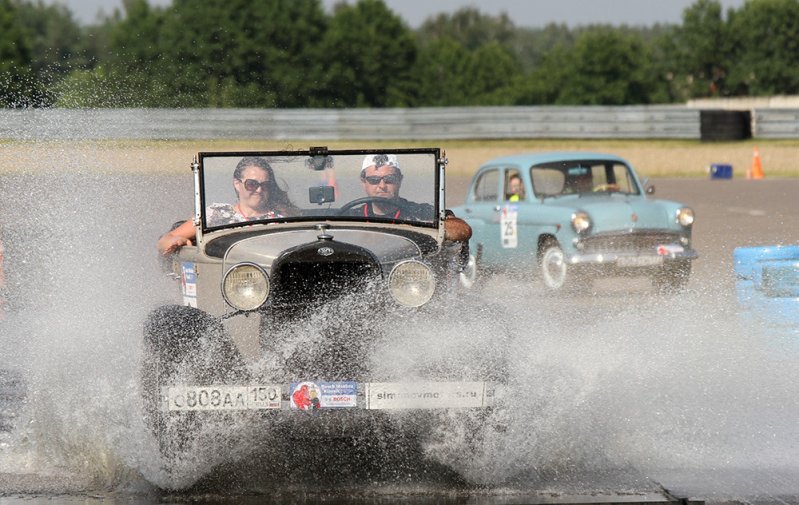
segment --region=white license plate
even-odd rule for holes
[[[281,408],[281,385],[251,385],[249,386],[175,386],[166,388],[167,411],[217,411],[277,409]]]
[[[386,383],[369,383],[366,388],[367,408],[376,410],[409,409],[471,408],[484,407],[489,403],[486,393],[486,382],[429,382],[407,383]]]
[[[647,256],[622,256],[618,258],[617,263],[618,267],[644,267],[661,265],[663,262],[663,256],[645,255]]]

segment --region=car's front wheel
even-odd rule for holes
[[[468,289],[472,288],[477,278],[477,259],[473,254],[469,254],[468,260],[464,268],[459,274],[459,281],[461,286]]]
[[[556,291],[565,289],[571,284],[573,275],[567,262],[563,251],[559,244],[555,241],[549,241],[542,246],[539,258],[539,266],[542,280],[545,286],[550,289]]]
[[[166,406],[168,400],[164,395],[167,387],[180,385],[201,386],[241,382],[246,371],[243,362],[237,350],[225,333],[219,320],[195,308],[174,305],[157,308],[149,314],[144,326],[144,346],[140,372],[140,389],[145,425],[153,432],[163,459],[169,465],[191,453],[196,444],[198,431],[202,428],[202,412],[190,411],[169,411]]]

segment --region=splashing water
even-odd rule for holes
[[[7,270],[12,312],[3,324],[3,368],[18,369],[26,381],[25,409],[16,420],[17,431],[0,457],[0,472],[60,473],[75,476],[67,486],[106,488],[129,482],[136,469],[152,459],[142,438],[141,414],[137,411],[135,376],[140,350],[141,322],[150,305],[160,300],[144,293],[167,292],[168,287],[154,268],[155,255],[149,246],[156,235],[148,217],[153,200],[144,195],[158,184],[153,178],[103,174],[109,167],[91,163],[90,157],[58,156],[60,148],[51,146],[40,153],[20,160],[2,159],[2,166],[15,168],[20,173],[3,176],[3,238],[7,251]]]
[[[507,390],[488,419],[471,412],[440,412],[433,419],[431,437],[422,449],[426,457],[478,484],[556,490],[634,487],[642,481],[682,480],[691,474],[704,476],[704,493],[728,493],[729,477],[742,469],[767,474],[799,471],[797,405],[799,343],[792,335],[770,327],[754,328],[740,322],[729,280],[693,284],[683,297],[659,297],[644,289],[553,298],[524,280],[498,274],[475,293],[450,304],[403,317],[401,324],[384,326],[384,335],[370,356],[370,367],[381,375],[413,377],[442,367],[468,378],[491,370],[507,380]],[[92,154],[48,150],[45,168],[1,176],[4,239],[15,310],[2,325],[1,369],[18,371],[25,380],[26,400],[13,421],[16,428],[0,437],[0,474],[66,475],[56,492],[83,489],[147,489],[150,481],[162,486],[176,475],[164,475],[156,445],[143,424],[136,375],[141,353],[141,325],[150,308],[171,300],[176,287],[158,271],[154,240],[170,223],[190,213],[190,177],[121,174],[93,162]],[[281,440],[255,460],[245,447],[231,458],[279,467],[289,448]],[[187,463],[181,475],[190,483],[220,461],[198,459]],[[766,479],[755,484],[760,491],[779,492],[779,484]],[[296,334],[298,341],[311,338],[314,322]],[[2,166],[18,167],[18,161],[3,159]],[[397,425],[409,422],[398,414]]]

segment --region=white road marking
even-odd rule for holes
[[[759,217],[766,216],[767,214],[766,210],[754,209],[743,208],[737,207],[730,207],[729,206],[727,210],[731,213],[742,214]]]

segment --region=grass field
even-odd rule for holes
[[[732,164],[735,178],[742,178],[752,164],[754,147],[758,148],[766,178],[799,177],[799,140],[717,142],[671,140],[513,140],[447,141],[367,141],[351,142],[242,140],[238,141],[77,141],[0,142],[0,174],[45,172],[54,170],[111,173],[121,171],[128,173],[186,173],[196,152],[209,151],[306,149],[311,146],[325,145],[331,148],[419,147],[440,147],[445,150],[449,160],[448,173],[460,176],[472,174],[480,164],[491,158],[520,152],[558,150],[596,151],[617,154],[629,160],[642,176],[657,178],[706,178],[711,163]]]

